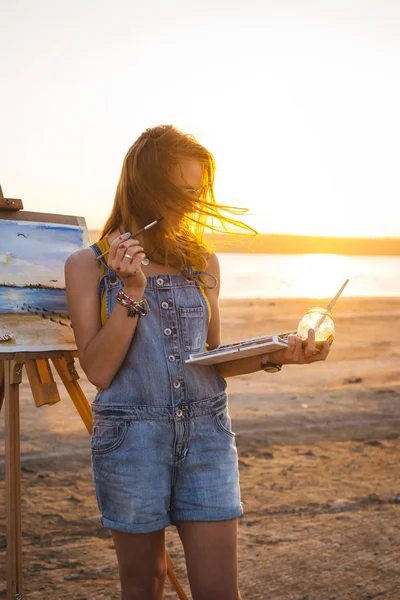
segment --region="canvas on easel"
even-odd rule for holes
[[[79,377],[74,364],[77,351],[72,328],[69,320],[64,275],[64,263],[71,253],[90,244],[89,236],[84,218],[80,217],[30,212],[24,212],[21,200],[4,198],[0,185],[0,410],[5,399],[5,455],[6,477],[7,600],[24,600],[23,585],[20,474],[20,423],[19,390],[25,365],[33,398],[37,407],[54,404],[61,400],[50,366],[51,360],[66,390],[89,433],[92,431],[92,414],[90,404],[78,382]],[[175,566],[167,553],[167,574],[180,600],[188,600],[174,571]]]
[[[0,210],[0,339],[0,353],[13,351],[20,352],[28,351],[65,350],[75,349],[73,332],[69,321],[65,286],[64,265],[67,258],[73,251],[89,246],[89,236],[84,218],[40,213]]]

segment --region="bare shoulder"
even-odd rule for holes
[[[215,252],[214,252],[210,254],[208,259],[207,270],[216,276],[218,275],[219,277],[220,269],[219,260]]]
[[[95,253],[89,248],[83,248],[85,249],[80,249],[72,253],[67,259],[65,265],[65,271],[66,277],[71,276],[73,279],[76,276],[83,276],[91,278],[98,279],[100,271],[100,263],[96,260]]]
[[[96,266],[97,269],[97,263],[96,259],[95,254],[91,248],[83,248],[76,251],[69,255],[65,264],[77,268],[87,266]]]
[[[214,252],[209,255],[206,271],[213,275],[217,279],[217,284],[214,289],[207,290],[209,293],[219,295],[220,287],[220,267],[219,260],[216,254]]]

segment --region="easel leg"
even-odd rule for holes
[[[21,536],[21,514],[20,487],[21,483],[20,468],[20,421],[19,398],[19,386],[21,379],[23,365],[13,360],[4,360],[5,413],[5,456],[6,478],[6,528],[7,550],[6,566],[7,574],[7,600],[22,600],[23,589],[22,551]]]
[[[52,361],[59,375],[79,414],[89,433],[92,431],[92,413],[90,404],[78,382],[79,376],[75,368],[74,359],[69,353],[65,353],[65,358],[54,358]]]
[[[1,411],[3,403],[4,397],[4,360],[0,360],[0,411]]]
[[[175,566],[170,556],[167,551],[166,555],[167,565],[167,574],[171,584],[177,593],[179,600],[188,600],[188,599],[175,573]]]

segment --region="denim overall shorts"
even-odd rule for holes
[[[185,364],[188,354],[205,350],[209,319],[209,305],[201,287],[216,287],[216,278],[207,272],[190,269],[185,273],[148,276],[144,294],[151,311],[139,320],[126,357],[108,388],[99,390],[92,404],[93,428],[90,440],[93,478],[98,506],[101,514],[100,521],[104,527],[130,533],[145,533],[162,529],[178,520],[213,521],[237,518],[243,513],[240,497],[237,450],[227,404],[226,381],[214,367]],[[105,270],[99,285],[99,294],[105,304],[107,319],[112,311],[116,294],[123,286],[122,282],[101,258]],[[98,257],[101,253],[101,248],[93,243],[92,248]],[[204,277],[214,279],[214,285],[207,284]]]

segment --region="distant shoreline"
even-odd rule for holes
[[[21,285],[12,283],[8,283],[6,282],[4,283],[0,283],[0,287],[16,288],[21,289],[30,289],[51,290],[65,290],[65,288],[56,287],[50,286],[48,286],[44,284],[25,284]]]
[[[215,246],[215,251],[221,253],[284,254],[334,254],[360,256],[400,256],[400,238],[341,238],[317,236],[305,236],[274,234],[260,234],[254,237],[246,235],[234,237],[224,234],[215,234],[212,238],[211,234],[206,234],[205,239],[208,244]],[[90,239],[93,243],[97,238],[99,230],[89,230]]]

